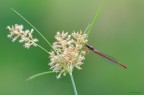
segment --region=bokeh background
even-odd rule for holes
[[[75,31],[84,30],[91,22],[100,4],[100,0],[0,0],[0,95],[74,95],[72,85],[70,80],[69,75],[58,80],[55,78],[56,74],[49,74],[42,76],[30,81],[25,81],[28,77],[37,73],[48,71],[50,67],[48,66],[49,60],[48,55],[39,48],[32,47],[28,50],[23,48],[22,44],[17,43],[19,42],[12,43],[10,39],[7,38],[8,31],[6,30],[6,26],[14,24],[23,24],[25,27],[25,29],[32,29],[29,25],[13,12],[9,8],[13,8],[23,15],[26,18],[45,35],[46,38],[52,43],[55,41],[54,36],[57,31],[67,31],[71,34],[75,29]],[[93,46],[107,54],[112,56],[118,59],[119,61],[128,66],[128,70],[126,70],[121,67],[117,65],[107,63],[97,56],[90,52],[86,55],[86,60],[83,62],[85,63],[82,67],[83,69],[79,71],[74,69],[74,75],[75,81],[79,95],[144,95],[144,54],[143,50],[144,46],[144,0],[107,0],[103,2],[104,7],[102,9],[100,13],[89,37],[89,44]],[[51,49],[43,39],[35,32],[34,34],[36,38],[40,39],[39,43],[50,51]]]

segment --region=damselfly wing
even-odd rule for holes
[[[126,66],[115,60],[115,59],[108,56],[102,53],[91,46],[87,44],[85,46],[90,50],[96,54],[112,62],[121,66],[126,69],[127,69],[127,66]]]

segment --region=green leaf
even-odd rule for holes
[[[93,20],[87,33],[88,37],[94,24],[99,13],[102,8],[102,3],[101,3],[98,9],[98,11],[97,11]]]
[[[51,73],[56,73],[52,71],[46,71],[48,72],[44,72],[36,74],[28,78],[26,81],[28,81],[40,76]]]
[[[30,25],[33,29],[37,31],[37,32],[47,43],[52,49],[56,52],[55,50],[50,43],[39,30],[33,25],[24,17],[22,15],[12,8],[10,9],[17,14],[19,16]]]
[[[88,24],[88,25],[84,31],[84,34],[88,34],[86,33],[90,26],[90,24]]]

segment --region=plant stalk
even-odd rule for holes
[[[79,95],[78,94],[74,80],[72,73],[69,73],[73,87],[75,95]]]
[[[49,54],[49,53],[46,49],[41,46],[37,44],[37,46],[43,50],[47,53]]]

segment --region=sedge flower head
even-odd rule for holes
[[[29,30],[23,30],[24,26],[23,28],[23,25],[20,25],[17,24],[13,25],[11,27],[9,26],[7,26],[8,31],[9,30],[8,38],[11,38],[13,43],[14,42],[15,42],[18,38],[20,43],[24,43],[24,47],[26,48],[30,48],[30,46],[37,46],[37,44],[36,44],[38,41],[39,40],[35,38],[34,39],[32,34],[34,30],[33,29]]]
[[[75,32],[71,34],[68,34],[68,32],[64,33],[65,32],[59,33],[61,32],[57,32],[56,37],[55,35],[56,42],[53,43],[53,47],[55,51],[52,51],[48,54],[50,54],[50,60],[51,62],[49,64],[52,70],[53,71],[59,73],[57,77],[58,78],[62,77],[61,76],[61,75],[65,76],[67,72],[70,73],[74,72],[73,71],[73,68],[76,67],[77,69],[81,69],[81,65],[84,63],[82,61],[86,58],[84,57],[86,52],[83,47],[84,44],[87,43],[87,35],[82,33],[82,31],[78,32]]]

